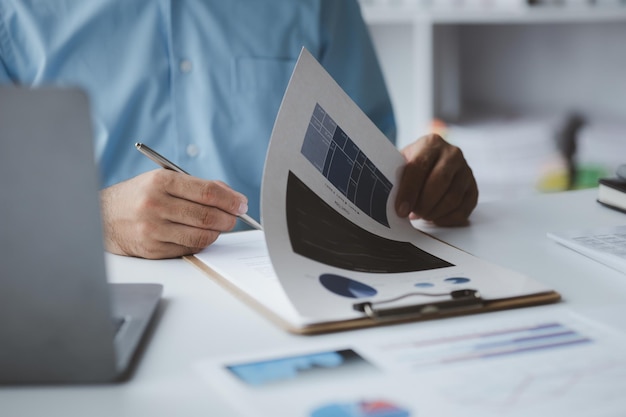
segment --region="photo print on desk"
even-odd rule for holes
[[[326,351],[294,356],[290,356],[245,363],[227,365],[227,369],[239,379],[249,385],[257,388],[268,387],[279,390],[286,384],[292,388],[300,385],[315,384],[330,378],[336,381],[342,379],[350,380],[356,375],[374,375],[381,372],[352,349],[340,350]]]

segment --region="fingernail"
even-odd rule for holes
[[[248,210],[248,204],[245,202],[241,202],[243,203],[240,203],[237,214],[240,215],[245,214]]]
[[[408,202],[405,202],[401,204],[398,209],[398,215],[401,217],[405,217],[409,215],[410,211],[410,206]]]

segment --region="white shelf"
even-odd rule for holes
[[[526,6],[504,10],[487,9],[443,10],[428,10],[406,2],[390,5],[362,4],[363,14],[368,24],[390,93],[398,126],[398,145],[402,147],[431,130],[432,119],[442,119],[450,124],[461,124],[478,116],[485,121],[504,116],[563,118],[576,113],[591,122],[606,117],[626,122],[626,6]],[[489,147],[474,154],[494,152]],[[517,190],[520,184],[509,184]]]
[[[363,14],[370,28],[397,113],[400,145],[407,143],[428,129],[433,118],[458,118],[478,109],[488,112],[498,109],[515,112],[524,111],[580,111],[585,113],[608,112],[611,116],[626,117],[626,78],[623,74],[626,67],[626,6],[527,6],[503,10],[428,10],[405,2],[398,5],[362,4]]]
[[[426,22],[434,24],[505,24],[554,23],[586,23],[620,21],[626,20],[626,6],[528,6],[493,8],[467,8],[458,10],[446,9],[430,9],[414,5],[400,5],[394,6],[361,4],[362,13],[367,23],[372,24],[397,24],[419,22]]]

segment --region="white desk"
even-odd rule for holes
[[[215,394],[193,369],[195,363],[210,356],[270,350],[281,347],[305,347],[312,339],[343,342],[374,334],[380,338],[394,331],[395,326],[318,336],[295,336],[284,332],[257,314],[183,260],[150,261],[107,255],[111,280],[115,282],[157,282],[165,285],[164,298],[157,322],[132,379],[127,383],[109,386],[0,388],[0,415],[4,417],[44,416],[200,416],[204,417],[237,416],[226,403]],[[596,190],[537,196],[525,200],[493,202],[479,205],[472,217],[472,226],[465,228],[428,230],[433,234],[480,257],[533,276],[560,291],[567,305],[608,323],[620,326],[626,332],[626,324],[606,313],[606,305],[619,304],[626,315],[626,276],[564,248],[546,238],[546,232],[552,230],[611,225],[626,224],[626,215],[600,206],[595,202]],[[480,320],[493,315],[515,315],[516,311],[501,312],[450,319],[459,321]],[[438,325],[436,321],[402,325],[405,329]]]

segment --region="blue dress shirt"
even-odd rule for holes
[[[109,186],[155,168],[155,164],[133,149],[134,142],[143,142],[197,177],[221,180],[248,197],[251,217],[259,218],[260,190],[264,160],[273,124],[291,73],[302,46],[306,47],[390,139],[394,140],[395,128],[391,105],[369,36],[357,3],[353,0],[0,0],[0,82],[32,86],[51,84],[81,86],[90,94],[92,108],[96,156],[102,175],[103,186]]]

